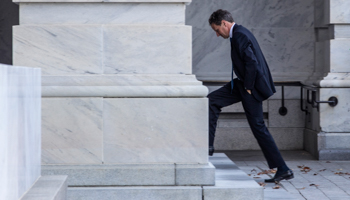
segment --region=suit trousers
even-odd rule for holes
[[[218,117],[219,117],[222,108],[233,104],[238,102],[242,102],[243,107],[250,127],[266,159],[270,169],[283,166],[285,163],[277,147],[273,138],[264,123],[263,116],[262,102],[257,100],[250,94],[246,91],[244,87],[243,82],[237,79],[234,79],[234,86],[231,93],[231,81],[219,89],[210,93],[208,96],[209,100],[209,146],[213,146]]]

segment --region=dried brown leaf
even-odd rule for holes
[[[305,166],[303,167],[302,167],[301,171],[306,173],[311,171],[311,168],[306,166]]]
[[[279,189],[281,187],[277,185],[278,186],[273,187],[273,189]]]
[[[275,174],[276,172],[276,170],[271,169],[269,170],[265,170],[261,172],[260,172],[256,175],[269,174]]]
[[[263,187],[266,186],[266,183],[262,182],[259,182],[258,184]]]

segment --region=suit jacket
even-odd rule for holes
[[[240,25],[234,24],[231,42],[231,57],[234,68],[234,71],[237,77],[244,83],[245,89],[251,90],[253,95],[257,100],[262,101],[268,98],[273,95],[276,91],[268,65],[257,41],[253,34],[249,30],[244,27]]]

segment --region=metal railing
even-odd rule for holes
[[[275,86],[281,86],[281,106],[279,109],[279,114],[283,116],[287,115],[288,111],[288,110],[285,106],[285,95],[284,90],[286,86],[289,86],[300,87],[300,109],[307,114],[309,113],[307,107],[307,105],[304,105],[304,94],[306,90],[306,103],[311,105],[312,108],[317,108],[317,111],[319,111],[319,105],[322,103],[328,103],[330,107],[334,107],[338,104],[338,100],[337,98],[333,96],[328,99],[328,101],[317,101],[317,97],[318,87],[309,86],[305,85],[298,81],[283,81],[281,82],[274,82]],[[222,85],[227,82],[225,81],[203,81],[204,85],[209,86],[217,86]]]

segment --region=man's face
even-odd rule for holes
[[[229,34],[230,30],[226,21],[222,20],[221,25],[217,25],[213,23],[211,25],[212,29],[216,32],[217,37],[221,36],[222,37],[225,39],[229,38]]]

